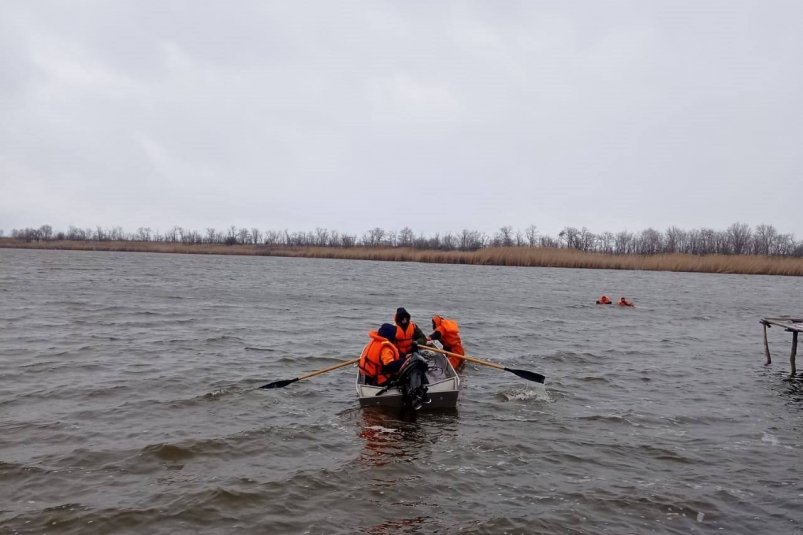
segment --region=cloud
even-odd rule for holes
[[[359,234],[376,225],[394,231],[406,226],[425,233],[475,229],[490,233],[507,224],[523,230],[532,223],[551,235],[568,225],[600,232],[676,226],[724,228],[734,221],[773,224],[784,232],[803,232],[803,215],[789,191],[798,181],[803,137],[800,69],[794,69],[803,38],[797,27],[803,8],[795,2],[570,3],[386,2],[359,3],[285,2],[79,2],[4,2],[0,34],[0,228],[80,225],[221,228],[231,225],[304,231],[319,227]]]

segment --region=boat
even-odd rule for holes
[[[460,385],[460,378],[446,356],[422,349],[413,354],[424,360],[427,366],[425,374],[427,381],[426,396],[422,404],[412,407],[417,410],[448,409],[455,408],[458,400]],[[392,408],[402,408],[410,406],[410,399],[403,394],[401,386],[396,385],[386,386],[378,386],[366,384],[364,375],[358,371],[356,387],[361,407],[378,406]]]

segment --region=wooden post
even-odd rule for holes
[[[771,364],[771,358],[768,346],[767,334],[767,330],[768,326],[766,322],[762,322],[764,327],[764,344],[766,359],[765,366],[767,366]]]
[[[790,356],[791,376],[794,377],[796,373],[795,361],[797,348],[798,338],[798,331],[794,331],[792,339],[792,348]]]

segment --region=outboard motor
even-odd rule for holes
[[[416,410],[420,409],[423,405],[431,402],[428,392],[426,372],[428,368],[428,363],[422,356],[417,353],[411,353],[401,368],[396,383],[402,393],[405,406]]]

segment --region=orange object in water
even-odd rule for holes
[[[596,302],[596,304],[612,304],[612,303],[609,297],[605,295],[602,295]]]
[[[621,297],[618,303],[616,303],[620,306],[634,307],[634,304],[626,299],[625,297]]]

